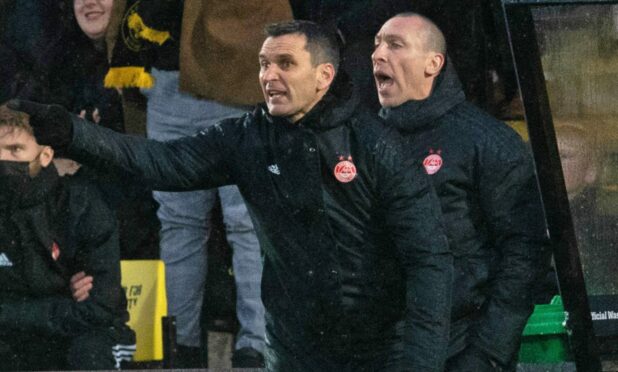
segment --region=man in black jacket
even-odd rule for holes
[[[26,102],[13,102],[14,106],[31,113],[37,122],[37,136],[42,143],[52,143],[65,149],[80,162],[103,168],[107,166],[120,167],[161,190],[190,190],[237,184],[251,212],[265,257],[262,285],[268,336],[266,358],[268,370],[287,371],[340,370],[344,371],[385,370],[442,371],[446,354],[452,278],[452,259],[441,225],[441,216],[436,195],[418,166],[411,167],[400,158],[398,136],[372,115],[360,109],[342,73],[332,88],[338,64],[336,41],[312,22],[293,21],[270,26],[259,56],[260,80],[266,103],[238,119],[229,119],[194,136],[164,143],[119,135],[71,116],[63,108]]]
[[[78,178],[60,178],[52,162],[54,153],[50,146],[39,146],[33,136],[27,115],[0,106],[0,370],[81,369],[114,369],[135,350],[134,333],[124,325],[128,317],[124,295],[120,286],[119,252],[117,230],[114,216],[96,191],[96,186]],[[73,301],[70,289],[70,276],[82,271],[94,277],[96,285],[90,292],[90,299],[83,301]]]
[[[514,131],[467,102],[453,67],[446,59],[445,40],[440,30],[429,19],[413,13],[405,13],[388,20],[376,36],[373,57],[374,75],[382,108],[381,114],[390,126],[397,128],[405,137],[405,159],[413,159],[423,166],[433,182],[440,199],[450,246],[454,256],[454,286],[448,371],[474,371],[513,370],[523,328],[533,308],[531,290],[535,280],[547,263],[544,253],[545,228],[533,163],[525,145]]]

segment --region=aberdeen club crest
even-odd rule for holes
[[[342,156],[339,156],[339,162],[335,165],[334,170],[334,175],[337,180],[342,183],[348,183],[352,181],[356,177],[357,171],[351,156],[346,157]]]
[[[429,149],[429,154],[423,161],[423,165],[425,169],[427,174],[432,175],[439,171],[443,164],[443,159],[441,156],[441,150],[434,151],[433,149]]]

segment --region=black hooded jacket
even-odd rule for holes
[[[116,330],[112,335],[133,337],[133,333],[124,325],[128,318],[125,297],[120,285],[120,264],[115,217],[102,200],[95,185],[80,177],[58,177],[56,168],[52,164],[44,169],[24,187],[16,190],[1,189],[0,206],[0,334],[22,333],[58,337],[71,337],[95,330],[107,331]],[[81,271],[93,276],[96,284],[85,301],[77,302],[72,299],[69,284],[71,276]]]
[[[421,168],[402,162],[397,131],[387,129],[377,117],[361,111],[347,84],[339,84],[299,121],[293,124],[283,117],[271,117],[263,105],[237,119],[226,120],[193,136],[165,143],[119,135],[75,118],[70,154],[81,162],[100,167],[119,166],[160,190],[196,190],[237,183],[252,216],[265,257],[262,285],[262,294],[273,332],[283,332],[308,350],[336,358],[352,355],[355,343],[367,343],[367,337],[379,338],[383,329],[401,320],[405,321],[405,351],[407,367],[419,371],[441,371],[446,353],[452,273],[452,258],[443,232],[437,198]]]
[[[544,244],[546,238],[544,216],[536,181],[534,166],[527,147],[515,132],[502,122],[496,120],[467,102],[452,64],[448,63],[436,80],[431,95],[423,100],[407,102],[395,108],[385,108],[380,112],[389,125],[398,129],[405,139],[405,159],[415,159],[419,164],[423,164],[435,187],[441,202],[447,233],[455,264],[452,321],[453,334],[457,333],[458,325],[470,324],[472,319],[476,319],[467,340],[451,338],[450,355],[463,349],[467,343],[475,344],[503,364],[509,362],[518,351],[522,330],[533,308],[531,293],[536,277],[547,266]]]

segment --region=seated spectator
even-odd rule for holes
[[[565,185],[570,203],[576,201],[592,191],[596,183],[599,164],[595,154],[596,150],[591,137],[581,125],[575,123],[571,120],[561,119],[557,119],[555,127],[558,148],[565,181]]]
[[[96,187],[85,178],[76,176],[60,178],[53,164],[54,151],[51,147],[38,145],[33,135],[28,116],[0,105],[0,370],[80,369],[85,370],[119,368],[121,360],[129,360],[135,348],[135,334],[124,324],[128,319],[125,297],[120,284],[118,231],[114,216],[101,199]],[[71,276],[79,274],[92,276],[97,285],[89,291],[88,299],[79,298],[80,293],[71,294]]]
[[[603,156],[598,150],[598,145],[588,129],[583,126],[586,121],[570,119],[557,119],[555,130],[570,208],[577,240],[588,295],[618,294],[615,269],[618,265],[618,237],[615,232],[616,222],[612,217],[602,215],[599,210],[597,202],[599,187],[599,175],[603,160]]]

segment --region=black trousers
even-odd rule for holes
[[[303,332],[290,332],[272,325],[267,316],[267,324],[266,349],[264,353],[267,371],[293,371],[297,372],[312,371],[323,372],[327,371],[346,372],[371,371],[405,371],[403,364],[404,347],[403,342],[403,322],[398,323],[380,333],[360,338],[349,338],[344,335],[337,335],[321,341],[308,342],[297,337]]]
[[[110,370],[115,369],[117,364],[112,349],[117,343],[115,338],[104,329],[99,332],[91,332],[72,338],[52,337],[30,334],[25,335],[17,333],[10,334],[0,331],[0,371],[35,370],[99,370],[103,369]]]
[[[516,357],[510,362],[508,366],[500,365],[490,361],[490,357],[484,352],[474,347],[471,343],[470,336],[473,331],[474,324],[479,321],[474,315],[469,318],[460,319],[451,324],[449,348],[449,356],[446,362],[445,368],[445,372],[515,372],[517,363]]]

